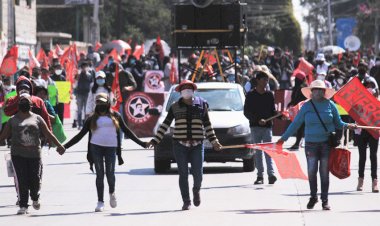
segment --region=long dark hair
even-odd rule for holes
[[[118,121],[116,117],[115,118],[115,114],[111,108],[109,103],[107,104],[108,106],[107,111],[105,115],[106,116],[110,117],[113,123],[117,130],[119,130],[120,126]],[[91,119],[90,128],[93,131],[97,129],[97,121],[100,116],[99,112],[98,112],[95,107],[95,111],[94,111]]]

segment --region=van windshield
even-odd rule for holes
[[[238,89],[199,89],[195,91],[195,96],[199,96],[205,99],[209,105],[209,111],[243,111],[243,106],[242,99]],[[180,92],[172,92],[170,95],[167,106],[166,107],[166,111],[168,111],[171,105],[180,98]]]

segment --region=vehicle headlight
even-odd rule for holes
[[[227,133],[231,135],[238,135],[250,133],[250,129],[249,126],[241,125],[239,125],[228,129]]]

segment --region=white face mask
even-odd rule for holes
[[[56,71],[55,69],[55,74],[57,75],[61,75],[62,74],[62,70],[61,69],[57,69]]]
[[[312,89],[311,98],[312,100],[321,101],[325,94],[325,90],[321,89],[323,90],[318,89],[314,89],[313,91]]]
[[[194,93],[195,92],[191,89],[183,89],[181,92],[181,96],[185,99],[191,99],[193,97]]]

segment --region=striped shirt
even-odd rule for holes
[[[204,100],[199,97],[194,97],[192,105],[188,105],[183,102],[182,98],[177,102],[171,105],[167,116],[159,128],[156,135],[153,139],[154,144],[158,144],[163,138],[165,133],[170,126],[173,120],[175,120],[175,125],[173,135],[173,139],[181,141],[189,140],[202,141],[206,137],[211,143],[215,143],[217,140],[215,133],[211,125],[209,117],[207,108],[208,106],[205,100]]]

